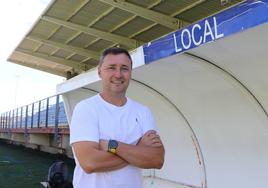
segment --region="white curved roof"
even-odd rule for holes
[[[38,19],[34,25],[18,45],[8,59],[8,61],[61,76],[69,78],[93,68],[97,65],[99,56],[103,49],[113,46],[120,46],[132,50],[147,42],[151,41],[176,30],[182,27],[241,2],[241,0],[224,1],[222,0],[186,0],[182,1],[168,0],[149,0],[145,1],[127,0],[120,0],[116,1],[110,0],[93,0],[89,1],[81,0],[70,1],[54,0],[50,4]]]

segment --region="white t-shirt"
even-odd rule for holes
[[[102,98],[99,94],[97,95],[79,102],[76,106],[74,110],[70,127],[70,144],[80,141],[90,141],[99,142],[99,139],[103,139],[107,140],[112,139],[129,144],[136,144],[139,139],[149,130],[156,130],[155,123],[150,110],[146,107],[128,98],[127,99],[127,103],[123,106],[119,107],[111,104],[102,99]],[[142,188],[142,183],[141,170],[134,166],[130,165],[114,171],[93,173],[89,174],[85,173],[79,164],[75,155],[74,156],[76,164],[74,173],[73,184],[75,188]]]

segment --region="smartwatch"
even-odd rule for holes
[[[113,153],[111,154],[116,154],[116,151],[118,146],[118,142],[115,140],[109,140],[108,145],[108,152]]]

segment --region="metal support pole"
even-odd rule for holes
[[[1,118],[2,122],[1,120],[2,124],[1,122],[1,127],[3,130],[4,126],[4,121],[5,123],[4,118],[4,113],[2,113]]]
[[[8,114],[8,127],[10,130],[11,124],[11,111],[9,111]]]
[[[59,131],[58,127],[59,117],[59,95],[57,95],[56,98],[55,114],[55,122],[54,137],[54,142],[57,143],[58,143],[58,137]]]
[[[20,128],[22,128],[22,123],[23,111],[23,107],[21,107],[21,111],[20,124]]]
[[[39,129],[40,125],[40,115],[41,103],[41,99],[38,104],[39,104],[38,107],[38,115],[37,126]]]
[[[31,128],[33,128],[33,124],[34,112],[34,103],[32,103],[32,109],[31,122]]]
[[[16,126],[14,126],[15,122],[15,115],[14,111],[16,110],[12,110],[12,127],[11,125],[12,129]]]
[[[25,119],[25,132],[27,135],[27,127],[28,113],[28,104],[26,107],[26,112],[25,116],[26,114]]]
[[[1,113],[0,124],[0,128],[2,128],[2,123],[3,123],[2,119],[2,115]]]
[[[4,113],[2,113],[1,116],[1,127],[3,130],[4,126]]]
[[[1,127],[3,130],[4,126],[4,113],[2,113],[1,116]]]
[[[15,127],[17,128],[18,124],[18,107],[16,110],[16,123]]]
[[[8,126],[8,112],[6,112],[6,125],[5,127],[7,130]]]
[[[4,114],[2,112],[1,117],[1,127],[3,130],[4,126]]]
[[[11,136],[11,125],[12,121],[11,116],[11,111],[9,111],[8,116],[8,130],[7,128],[8,138],[12,137]]]
[[[49,98],[47,98],[46,112],[45,126],[47,129],[48,125],[48,119],[49,105]]]
[[[5,122],[4,127],[6,130],[7,126],[7,111],[5,114]]]

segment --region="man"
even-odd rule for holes
[[[80,102],[75,107],[70,127],[70,142],[72,146],[76,163],[76,167],[74,173],[73,183],[75,188],[142,188],[141,168],[155,168],[160,169],[164,162],[164,148],[160,138],[157,133],[154,120],[150,111],[148,108],[130,99],[125,96],[131,78],[132,66],[132,61],[128,52],[121,48],[109,48],[103,52],[98,68],[98,73],[101,79],[102,87],[101,93]]]

